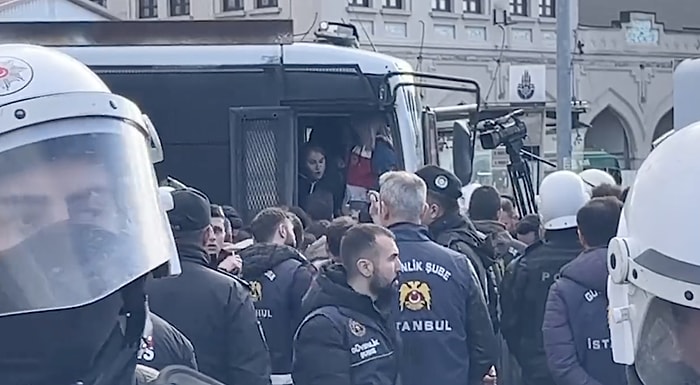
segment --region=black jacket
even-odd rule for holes
[[[180,365],[189,367],[195,370],[199,369],[198,368],[195,357],[193,345],[182,333],[162,318],[151,312],[145,328],[140,348],[137,355],[138,363],[155,369],[160,370],[167,366],[174,365]]]
[[[529,246],[522,255],[509,264],[502,285],[501,299],[502,311],[502,333],[510,350],[522,367],[523,385],[555,385],[548,367],[546,355],[544,350],[542,328],[546,302],[550,287],[562,267],[574,259],[582,250],[578,240],[577,229],[547,231],[544,239]]]
[[[341,265],[335,264],[324,269],[314,282],[303,302],[304,309],[307,313],[296,334],[294,344],[293,380],[295,385],[400,385],[399,377],[399,360],[398,353],[400,349],[397,333],[388,317],[390,309],[379,308],[371,299],[352,290],[347,284],[345,272]]]
[[[313,277],[312,268],[309,263],[296,249],[286,246],[267,243],[257,243],[239,252],[243,262],[242,277],[249,282],[253,290],[253,297],[258,318],[262,325],[269,349],[273,374],[291,374],[293,336],[302,317],[301,310],[302,299],[309,287]]]
[[[194,346],[200,371],[228,385],[269,385],[270,365],[269,356],[260,325],[256,318],[254,305],[245,282],[229,274],[207,267],[207,255],[203,247],[178,240],[178,249],[182,266],[182,274],[176,278],[152,280],[149,287],[149,300],[152,311],[164,318],[188,337]]]
[[[457,385],[480,383],[483,377],[496,362],[499,354],[498,342],[493,330],[487,307],[472,266],[464,255],[437,244],[429,239],[427,228],[407,223],[392,225],[389,229],[395,234],[403,269],[400,276],[399,307],[397,326],[404,344],[401,375],[405,384],[423,385],[428,384]]]
[[[499,288],[503,273],[501,266],[497,262],[495,251],[486,235],[477,231],[472,223],[466,218],[456,212],[445,215],[430,225],[430,232],[433,239],[440,244],[464,255],[469,259],[474,268],[488,307],[493,329],[497,332],[499,328],[500,317],[499,294]]]

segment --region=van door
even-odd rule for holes
[[[231,200],[247,224],[259,211],[268,207],[294,204],[297,179],[297,160],[296,119],[293,110],[288,107],[244,107],[230,109],[231,171],[232,175]]]

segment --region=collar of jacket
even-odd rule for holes
[[[176,245],[179,256],[181,261],[185,261],[192,262],[206,266],[210,266],[210,258],[203,246],[195,244],[191,242],[181,242],[176,240]]]
[[[430,234],[437,236],[449,230],[458,229],[468,229],[469,227],[465,218],[461,216],[457,211],[453,213],[446,213],[442,216],[434,221],[429,227]]]
[[[428,228],[424,226],[406,222],[401,222],[388,226],[388,229],[392,231],[395,236],[397,241],[431,241],[429,234]]]

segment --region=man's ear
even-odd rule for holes
[[[365,278],[371,278],[374,272],[374,266],[372,262],[367,259],[361,258],[359,259],[358,259],[356,263],[356,267],[360,275],[361,275]]]

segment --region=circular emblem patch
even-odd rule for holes
[[[352,334],[358,337],[361,337],[365,335],[366,331],[365,326],[356,321],[350,318],[349,323],[349,328]]]
[[[33,80],[33,69],[29,64],[22,60],[10,57],[0,57],[0,96],[4,96],[12,94],[22,90]]]
[[[448,179],[444,175],[440,175],[436,177],[434,183],[437,188],[443,189],[447,188],[448,184]]]

